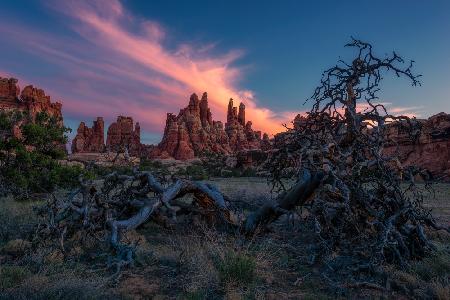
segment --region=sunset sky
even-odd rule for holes
[[[208,92],[214,120],[225,120],[227,102],[231,97],[246,104],[247,120],[253,120],[253,128],[273,134],[278,131],[298,113],[309,109],[308,104],[302,105],[318,83],[323,70],[333,65],[340,58],[349,58],[353,53],[342,46],[353,36],[372,43],[380,56],[393,50],[405,57],[416,60],[415,71],[423,75],[421,87],[413,87],[405,80],[388,77],[382,87],[380,102],[389,103],[390,111],[425,117],[443,111],[450,113],[450,1],[391,1],[134,1],[130,0],[74,1],[15,1],[0,1],[0,76],[18,78],[20,87],[30,84],[43,88],[54,100],[62,102],[65,123],[75,131],[80,121],[85,121],[90,127],[95,116],[103,116],[108,124],[119,115],[129,115],[141,123],[144,143],[156,143],[160,140],[167,112],[178,113],[179,109],[187,105],[190,94]]]

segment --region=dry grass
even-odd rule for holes
[[[0,199],[0,299],[161,299],[325,299],[337,297],[327,290],[315,274],[315,270],[304,263],[308,256],[308,250],[305,245],[301,221],[293,227],[291,220],[281,220],[269,233],[249,238],[242,237],[239,233],[231,234],[217,230],[199,220],[182,223],[175,228],[168,229],[151,222],[125,236],[130,241],[138,241],[139,245],[134,268],[124,270],[119,281],[110,280],[111,271],[94,268],[100,259],[90,255],[96,248],[95,243],[86,248],[73,248],[70,255],[66,257],[56,250],[31,243],[32,247],[20,241],[32,241],[32,228],[37,221],[32,210],[36,202],[17,202],[10,199]],[[408,270],[389,269],[389,274],[393,274],[397,285],[391,284],[392,291],[391,297],[406,297],[449,299],[450,253],[450,235],[442,232],[430,234],[440,250],[422,261],[413,263]],[[263,178],[217,178],[211,180],[231,199],[237,208],[247,211],[272,198],[270,187]],[[424,202],[444,225],[450,221],[450,184],[437,184],[436,189],[436,199],[428,198]],[[355,294],[357,298],[364,294]],[[17,245],[13,250],[11,245]]]

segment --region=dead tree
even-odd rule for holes
[[[107,230],[108,234],[106,241],[111,251],[110,266],[116,268],[116,274],[122,267],[133,263],[134,246],[122,242],[121,234],[129,230],[135,229],[152,218],[167,221],[176,221],[177,215],[182,210],[186,212],[195,211],[210,219],[220,220],[228,224],[233,224],[228,206],[223,196],[214,186],[207,183],[183,180],[178,180],[165,188],[150,172],[140,172],[135,169],[132,176],[118,174],[117,171],[107,175],[101,180],[96,181],[79,178],[80,187],[61,199],[52,196],[46,205],[38,209],[40,215],[45,217],[45,223],[41,224],[38,233],[45,236],[44,240],[50,235],[56,237],[59,241],[60,250],[66,252],[64,241],[73,238],[83,230],[83,237],[90,236],[98,239],[97,235]],[[175,201],[187,194],[193,194],[195,201],[191,205]]]
[[[271,158],[271,171],[274,184],[283,187],[283,168],[288,165],[297,167],[297,182],[291,190],[284,193],[277,205],[263,208],[247,219],[246,230],[253,230],[258,223],[267,223],[295,205],[302,205],[308,210],[307,220],[315,232],[316,240],[311,252],[311,263],[319,262],[325,267],[323,273],[326,279],[341,272],[351,276],[361,270],[374,272],[381,271],[379,267],[387,263],[393,263],[404,266],[414,259],[420,259],[434,247],[425,235],[425,228],[444,229],[437,225],[430,212],[422,205],[423,191],[414,184],[413,176],[401,176],[412,169],[403,169],[397,157],[386,155],[383,151],[384,144],[396,142],[387,138],[386,131],[394,122],[400,122],[410,134],[411,139],[415,139],[420,131],[420,124],[407,116],[395,116],[387,113],[385,106],[376,102],[382,75],[393,72],[397,77],[405,77],[415,86],[420,84],[417,76],[412,71],[413,61],[406,64],[402,58],[394,52],[384,58],[375,57],[371,44],[354,39],[347,46],[356,50],[356,56],[350,64],[342,61],[324,72],[320,84],[315,90],[311,99],[313,107],[305,117],[298,119],[294,127],[279,138],[279,149]],[[409,178],[410,182],[404,183],[403,178]]]

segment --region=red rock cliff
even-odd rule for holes
[[[417,166],[426,169],[433,174],[433,178],[450,181],[450,115],[442,112],[427,119],[418,120],[421,124],[422,128],[417,140],[413,141],[410,136],[406,127],[399,122],[392,123],[387,126],[386,139],[394,142],[384,146],[384,154],[389,155],[398,155],[400,161],[404,167],[411,166]],[[294,128],[298,129],[306,119],[298,114],[294,120]],[[279,142],[281,145],[285,134],[277,134],[275,137],[276,148]]]
[[[237,108],[233,106],[233,100],[230,98],[227,114],[227,121],[225,126],[219,121],[213,121],[211,112],[208,104],[207,93],[204,93],[200,101],[196,94],[191,95],[188,106],[180,111],[178,115],[168,113],[162,141],[152,152],[151,157],[172,157],[176,159],[183,160],[190,159],[201,155],[207,152],[212,152],[224,154],[229,154],[240,150],[257,149],[261,149],[261,131],[253,131],[251,121],[245,123],[245,106],[242,102],[239,107],[239,113]]]
[[[97,117],[97,120],[93,122],[93,127],[91,128],[87,127],[84,122],[81,122],[78,128],[76,137],[73,139],[71,148],[73,153],[97,153],[104,152],[106,149],[104,139],[104,122],[102,117]]]
[[[400,123],[394,123],[388,127],[388,138],[391,138],[398,143],[398,152],[400,160],[404,166],[409,166],[414,165],[426,169],[432,173],[435,178],[441,178],[447,181],[450,181],[450,115],[442,112],[431,117],[425,120],[419,120],[422,124],[422,129],[418,139],[416,142],[411,141],[403,130]],[[390,154],[397,152],[397,146],[393,145],[388,145],[385,149],[385,153]]]
[[[18,110],[27,112],[33,120],[37,113],[45,111],[50,115],[60,119],[62,125],[62,104],[58,102],[52,103],[50,97],[41,89],[36,88],[31,85],[27,86],[20,92],[20,87],[16,84],[18,83],[17,79],[11,78],[0,78],[0,110]]]
[[[106,146],[109,151],[115,152],[119,152],[124,151],[123,149],[125,146],[131,156],[139,156],[141,153],[142,146],[140,142],[140,126],[138,122],[134,125],[132,117],[118,116],[117,121],[111,124],[108,129],[107,134]]]

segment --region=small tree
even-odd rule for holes
[[[0,177],[0,189],[3,194],[7,193],[11,193],[16,196],[25,197],[31,192],[38,192],[51,191],[57,186],[69,186],[75,182],[76,178],[80,171],[80,168],[60,165],[57,160],[66,157],[65,145],[67,138],[66,134],[71,130],[67,127],[61,126],[58,119],[43,112],[37,114],[33,121],[24,113],[17,111],[12,111],[8,112],[2,111],[0,115],[0,168],[1,172]]]

